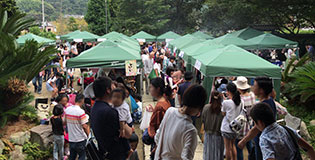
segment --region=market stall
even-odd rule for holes
[[[167,32],[157,37],[157,41],[162,42],[169,42],[173,40],[181,37],[180,35],[174,32],[170,31]]]
[[[82,42],[91,42],[98,41],[96,40],[100,37],[92,33],[85,31],[81,31],[83,32],[78,32],[74,33],[67,37],[66,38],[65,40],[67,41]]]
[[[231,44],[235,45],[244,49],[254,49],[254,44],[252,42],[245,40],[241,38],[239,38],[231,34],[226,34],[217,38],[213,39],[213,43],[214,42],[225,45],[231,45]]]
[[[264,32],[253,29],[253,28],[248,27],[237,31],[235,31],[231,33],[230,34],[237,37],[242,39],[247,40],[251,38],[256,37],[260,35],[264,34]]]
[[[293,41],[288,40],[274,35],[270,33],[265,33],[263,34],[258,36],[247,40],[253,44],[255,49],[275,49],[290,48],[294,48],[298,47],[298,43]]]
[[[39,43],[46,45],[55,45],[55,40],[52,40],[47,38],[41,37],[31,33],[27,33],[27,34],[21,36],[16,40],[19,45],[24,45],[27,40],[34,40],[38,42]]]
[[[197,38],[199,38],[207,40],[214,39],[214,37],[205,33],[200,31],[197,31],[191,34]]]
[[[130,37],[136,39],[139,43],[142,42],[142,43],[147,42],[152,42],[156,41],[156,36],[154,36],[144,31],[141,31],[137,33]]]

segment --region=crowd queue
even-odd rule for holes
[[[150,159],[158,160],[162,159],[179,160],[193,159],[198,142],[198,132],[196,128],[196,119],[201,116],[204,149],[203,160],[240,160],[244,159],[267,160],[295,160],[301,158],[299,146],[306,152],[311,159],[315,159],[315,150],[295,130],[278,124],[276,121],[279,114],[286,114],[286,109],[275,101],[275,93],[271,79],[266,77],[258,77],[249,82],[246,77],[217,77],[212,93],[208,96],[205,89],[202,85],[202,74],[197,70],[193,72],[186,71],[185,62],[168,48],[166,43],[152,43],[142,44],[141,55],[143,63],[143,70],[141,77],[145,84],[143,91],[135,88],[135,83],[140,83],[136,77],[124,77],[124,70],[112,69],[107,72],[102,69],[96,70],[89,70],[81,69],[83,75],[77,83],[83,86],[82,94],[73,92],[74,70],[65,68],[66,61],[70,58],[75,57],[85,50],[96,45],[91,43],[75,43],[58,45],[59,52],[56,58],[46,66],[53,65],[57,67],[47,69],[36,76],[33,80],[35,91],[40,94],[41,90],[42,76],[46,84],[46,88],[50,93],[54,105],[53,114],[50,120],[52,126],[54,141],[53,159],[83,160],[91,157],[90,150],[86,146],[91,138],[95,138],[97,142],[97,155],[100,159],[121,160],[138,160],[137,146],[139,139],[134,130],[134,123],[140,123],[142,111],[152,113],[148,126],[144,129],[143,134],[140,138],[144,143],[151,146]],[[156,106],[149,105],[142,108],[142,101],[141,92],[152,96]],[[247,147],[248,157],[243,156],[243,147]]]

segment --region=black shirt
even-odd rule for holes
[[[60,117],[58,118],[51,118],[50,121],[52,125],[52,130],[54,135],[64,135],[63,123],[61,118]]]
[[[91,126],[94,134],[98,143],[99,147],[101,153],[109,152],[109,154],[107,158],[111,160],[121,160],[126,159],[129,148],[126,148],[127,143],[128,144],[127,140],[123,138],[119,138],[119,131],[120,127],[119,122],[119,118],[117,110],[113,109],[108,103],[101,101],[96,101],[93,107],[92,106],[91,117]]]
[[[189,81],[185,82],[184,83],[179,85],[178,94],[180,97],[182,101],[183,95],[185,91],[191,84],[191,82],[187,82]]]
[[[273,112],[275,120],[277,117],[277,111],[275,103],[273,98],[269,98],[270,99],[262,101],[263,103],[267,103],[271,108]]]

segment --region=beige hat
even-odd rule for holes
[[[248,83],[248,82],[247,78],[243,76],[238,76],[236,81],[233,81],[233,82],[237,87],[237,88],[241,90],[245,90],[251,88],[251,87]]]

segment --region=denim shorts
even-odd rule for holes
[[[221,132],[222,136],[227,139],[232,139],[230,140],[235,139],[237,138],[237,134],[235,133]]]
[[[46,83],[46,89],[50,92],[51,92],[55,89],[48,83]]]

